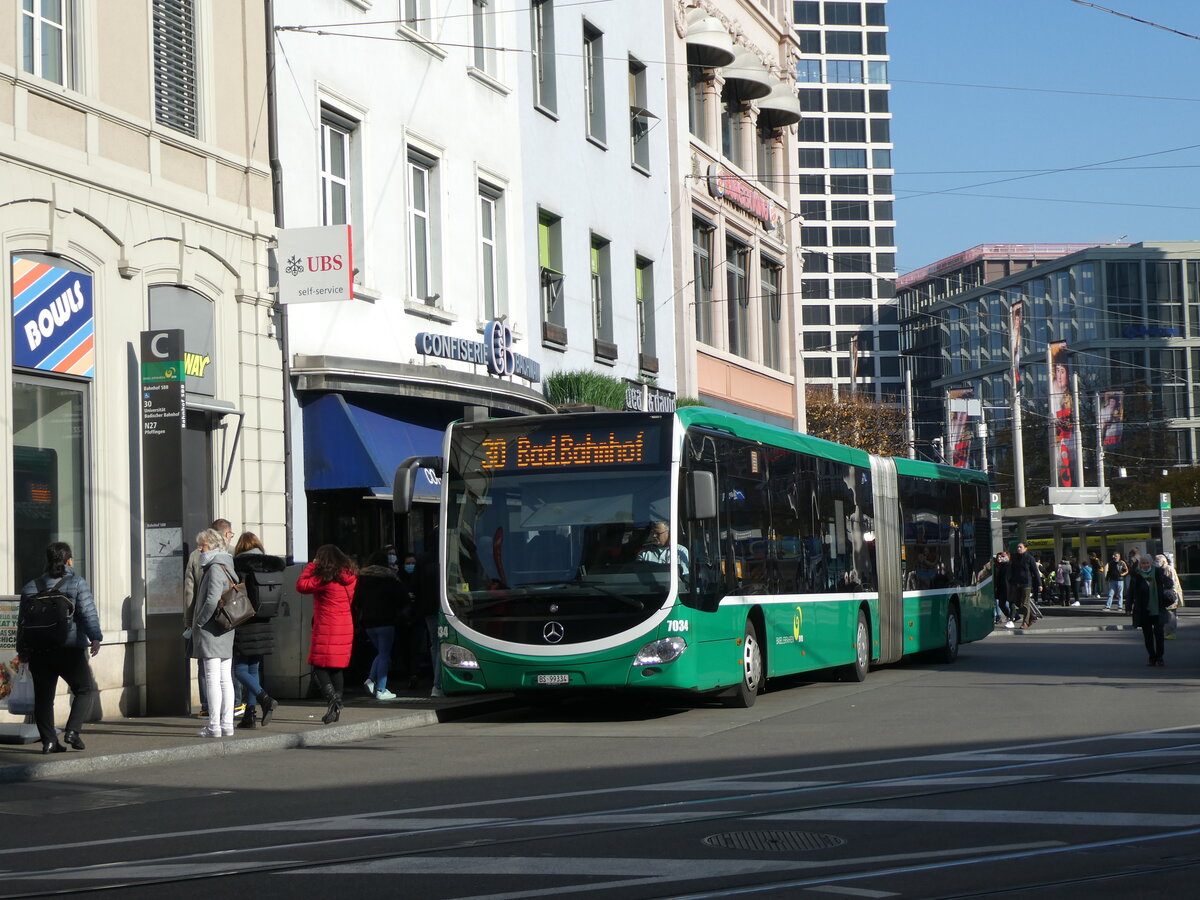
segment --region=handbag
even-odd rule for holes
[[[223,593],[211,619],[222,632],[231,630],[247,621],[256,614],[250,601],[246,587],[244,583],[235,581],[234,577],[224,565],[219,563],[232,583]]]
[[[7,699],[9,713],[15,715],[29,715],[35,712],[35,698],[33,682],[27,664],[20,664],[16,670],[16,675]]]

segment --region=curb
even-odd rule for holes
[[[175,747],[92,756],[74,755],[68,759],[55,759],[34,763],[0,766],[0,784],[50,779],[134,767],[247,754],[333,745],[366,740],[397,732],[459,719],[464,717],[511,708],[515,702],[511,696],[500,697],[438,709],[413,710],[387,717],[350,724],[326,726],[307,730],[206,741]]]

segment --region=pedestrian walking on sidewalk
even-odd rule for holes
[[[34,688],[34,715],[44,754],[64,752],[67,748],[58,740],[54,722],[54,702],[60,677],[66,682],[73,696],[70,711],[63,734],[63,742],[77,750],[86,749],[80,733],[84,719],[91,711],[96,691],[88,657],[97,655],[103,639],[91,589],[85,580],[75,572],[72,550],[66,542],[53,542],[46,547],[46,570],[23,587],[19,606],[16,650],[22,662],[28,664]],[[65,596],[72,606],[61,639],[37,636],[25,627],[36,596],[52,590]]]
[[[1124,590],[1125,578],[1129,573],[1128,566],[1121,556],[1119,552],[1113,551],[1105,575],[1108,587],[1105,610],[1120,612],[1124,609]]]
[[[266,554],[261,540],[253,532],[245,532],[240,536],[234,549],[234,569],[246,586],[248,598],[256,612],[255,616],[235,628],[233,665],[235,679],[244,688],[246,695],[246,708],[238,728],[255,729],[260,722],[256,708],[261,707],[261,725],[268,726],[279,703],[267,694],[262,685],[264,657],[272,655],[274,647],[274,637],[271,616],[259,614],[264,598],[260,592],[266,592],[269,579],[277,586],[285,564],[282,558]],[[274,614],[274,610],[263,609],[262,612]]]
[[[1142,630],[1150,666],[1164,666],[1164,622],[1173,585],[1170,579],[1161,567],[1154,567],[1150,555],[1141,555],[1139,559],[1139,565],[1130,575],[1130,585],[1129,604],[1132,610],[1133,624]]]
[[[207,726],[198,733],[201,738],[232,737],[234,724],[234,691],[232,673],[234,630],[226,630],[215,621],[214,617],[224,593],[235,583],[233,558],[226,548],[224,537],[214,529],[207,529],[196,535],[195,544],[200,551],[202,574],[196,592],[194,616],[191,625],[192,657],[203,661],[209,716]]]
[[[374,699],[382,701],[396,700],[398,696],[387,688],[397,621],[405,593],[395,570],[388,566],[386,554],[381,552],[371,557],[370,564],[359,571],[354,597],[358,625],[365,632],[376,652],[364,687]]]
[[[296,587],[299,592],[314,595],[314,609],[308,662],[313,666],[313,678],[328,705],[322,720],[326,725],[338,721],[343,707],[344,671],[349,664],[353,645],[354,627],[351,610],[351,603],[357,583],[357,571],[353,562],[335,545],[327,544],[320,547],[299,577]]]
[[[1020,629],[1028,629],[1032,624],[1036,614],[1035,600],[1041,592],[1042,581],[1035,558],[1027,549],[1025,542],[1018,542],[1015,555],[1011,559],[1008,576],[1010,608],[1021,613]]]

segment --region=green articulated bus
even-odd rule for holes
[[[396,511],[409,510],[416,471],[424,467],[442,477],[440,547],[442,689],[448,694],[480,692],[563,692],[601,689],[718,692],[733,706],[751,706],[769,678],[832,668],[850,680],[863,681],[871,667],[925,651],[952,663],[962,643],[984,638],[993,628],[989,486],[984,473],[906,459],[882,457],[708,408],[692,407],[670,413],[586,412],[457,422],[447,430],[442,457],[411,457],[396,470]]]

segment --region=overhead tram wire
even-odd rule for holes
[[[891,79],[891,84],[914,84],[921,85],[1024,92],[1061,94],[1085,96],[1178,102],[1200,102],[1200,98],[1153,95],[1141,95],[1110,92],[1018,86],[1013,86],[902,79]]]
[[[1142,24],[1187,38],[1200,41],[1200,35],[1193,34],[1168,26],[1102,6],[1087,0],[1068,0],[1074,3]]]
[[[419,17],[332,23],[319,23],[302,26],[277,26],[275,30],[302,30],[310,28],[342,28],[383,25],[407,25],[413,23],[435,22],[451,19],[469,18],[475,16],[475,11],[466,13],[448,13],[438,16]],[[555,4],[556,9],[593,5],[615,2],[612,0],[575,0],[575,2],[559,2]],[[530,12],[533,7],[526,6],[506,9],[495,9],[482,13],[493,17],[510,13]]]

